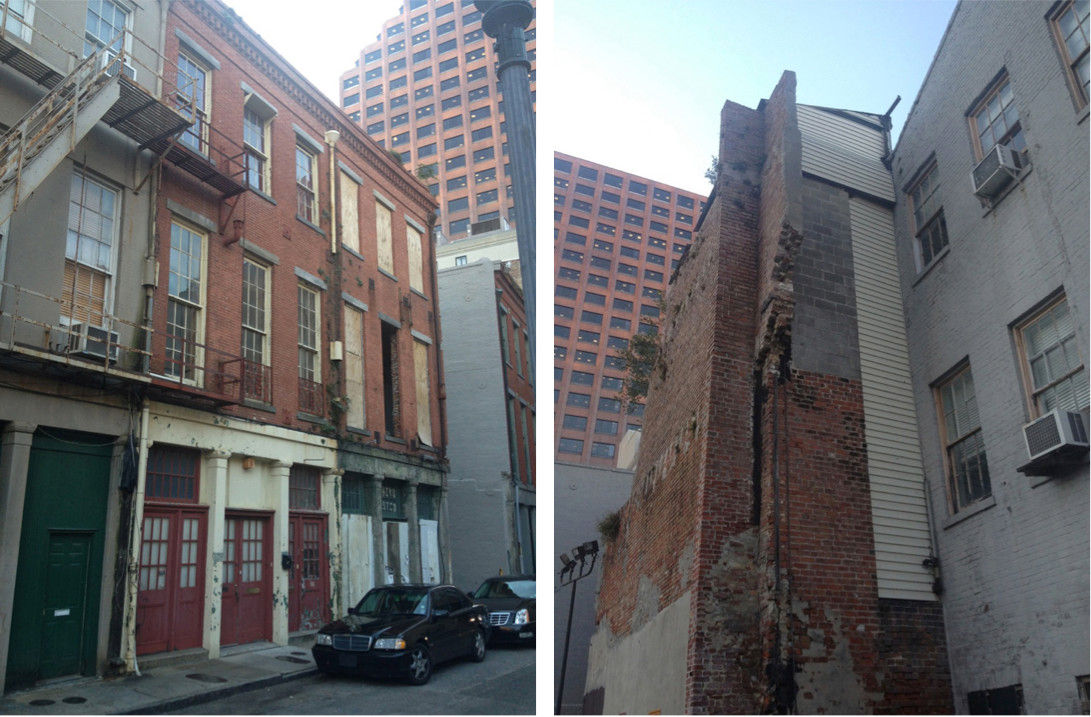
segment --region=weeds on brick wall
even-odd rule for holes
[[[598,523],[596,527],[603,539],[607,543],[611,543],[618,537],[620,530],[620,513],[615,511],[604,516]]]

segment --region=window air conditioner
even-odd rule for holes
[[[1039,458],[1069,449],[1088,448],[1088,435],[1082,414],[1061,409],[1055,409],[1022,427],[1030,461],[1034,461]]]
[[[135,81],[136,75],[136,69],[126,61],[122,62],[117,53],[108,49],[103,52],[102,61],[102,66],[105,70],[105,74],[111,77],[117,74],[119,70],[130,80]]]
[[[74,354],[105,361],[108,349],[110,363],[116,363],[118,354],[118,334],[100,327],[91,326],[82,322],[72,324],[68,329],[69,334],[68,353]]]
[[[1023,164],[1020,153],[1006,146],[998,144],[990,150],[972,172],[972,178],[974,193],[978,196],[985,198],[995,197],[1013,178],[1019,174]]]

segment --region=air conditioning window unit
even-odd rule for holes
[[[1089,445],[1087,431],[1082,414],[1061,409],[1054,409],[1028,424],[1023,429],[1026,446],[1031,461],[1061,452],[1077,449],[1087,449]]]
[[[103,52],[102,63],[106,75],[111,77],[116,75],[120,71],[129,79],[135,81],[136,77],[136,69],[126,59],[124,62],[117,52],[108,49]]]
[[[1019,174],[1023,166],[1023,159],[1020,153],[1007,146],[998,144],[988,151],[982,160],[975,168],[972,173],[973,188],[976,195],[985,198],[995,197],[1011,180]]]
[[[95,327],[81,322],[72,324],[68,329],[69,334],[68,353],[96,359],[100,361],[106,360],[108,350],[110,363],[116,363],[118,354],[118,334],[101,327]]]

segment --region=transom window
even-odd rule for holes
[[[289,509],[316,510],[320,508],[320,493],[321,475],[320,470],[314,467],[294,464],[289,469]]]
[[[198,450],[164,445],[154,445],[148,453],[145,492],[147,499],[197,503],[199,495],[199,476],[200,454]]]
[[[974,109],[971,114],[971,123],[974,128],[979,158],[983,156],[998,144],[1010,147],[1014,150],[1022,152],[1026,147],[1009,79],[1005,74],[996,85]]]
[[[945,446],[948,480],[953,512],[957,512],[969,505],[991,495],[991,485],[970,367],[966,366],[936,388],[938,406],[940,410],[940,427],[942,439]]]
[[[1089,387],[1079,351],[1074,324],[1066,300],[1063,298],[1018,327],[1019,344],[1028,380],[1033,412],[1039,414],[1058,408],[1074,411],[1082,410],[1089,402]]]

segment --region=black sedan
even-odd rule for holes
[[[485,609],[470,602],[466,595],[451,586],[405,584],[374,588],[342,619],[327,625],[318,631],[312,652],[318,669],[324,673],[357,674],[380,677],[404,677],[412,684],[419,685],[428,682],[435,664],[465,656],[477,662],[484,660],[489,631]]]
[[[474,601],[485,606],[488,611],[488,619],[492,632],[492,639],[497,642],[533,643],[535,639],[536,588],[535,575],[513,575],[487,578],[472,595]]]

